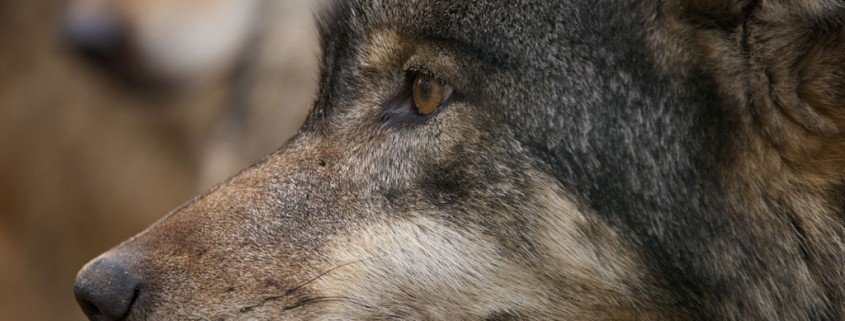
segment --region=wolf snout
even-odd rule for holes
[[[104,7],[87,6],[71,7],[67,14],[61,28],[61,33],[63,41],[83,57],[95,63],[110,64],[119,60],[121,55],[125,53],[127,45],[127,35],[119,14]]]
[[[76,279],[74,289],[76,300],[91,321],[102,321],[121,320],[127,315],[140,290],[142,279],[132,270],[133,263],[131,257],[115,253],[108,253],[92,261],[80,271]]]

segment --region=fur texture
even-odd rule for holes
[[[839,1],[475,1],[355,1],[335,3],[323,22],[321,87],[314,107],[301,132],[277,153],[191,203],[105,256],[126,256],[133,272],[146,280],[127,319],[371,320],[376,319],[443,320],[838,320],[844,317],[842,173],[843,21],[845,10]],[[454,86],[455,95],[429,117],[401,111],[396,102],[407,93],[409,70],[423,69]]]

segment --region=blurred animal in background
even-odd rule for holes
[[[138,0],[110,1],[81,1],[30,0],[24,1],[0,1],[0,206],[0,321],[82,320],[83,316],[68,290],[80,265],[126,236],[143,228],[196,192],[225,177],[277,147],[299,127],[316,86],[316,39],[309,0],[250,1]]]
[[[305,106],[310,103],[316,82],[308,72],[316,68],[316,53],[310,9],[313,0],[177,0],[124,1],[120,0],[71,0],[62,21],[61,33],[64,43],[91,65],[120,81],[120,85],[144,95],[167,99],[177,97],[206,95],[210,90],[218,93],[218,102],[201,110],[193,110],[189,118],[194,119],[194,140],[198,140],[196,158],[202,171],[200,187],[213,184],[271,151],[292,134],[304,117]],[[151,101],[151,109],[157,104]]]
[[[149,85],[165,83],[175,86],[182,86],[200,81],[208,81],[228,71],[250,43],[260,22],[261,8],[271,3],[258,0],[209,0],[205,1],[187,0],[176,1],[162,0],[140,1],[98,0],[71,0],[61,28],[63,40],[92,62],[132,83]]]

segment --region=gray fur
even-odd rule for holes
[[[812,72],[836,84],[843,72],[831,48],[842,48],[845,9],[835,2],[743,1],[732,2],[552,1],[353,1],[335,4],[323,19],[321,90],[308,120],[298,135],[276,153],[168,217],[108,255],[129,254],[148,282],[128,319],[234,319],[335,320],[339,319],[496,320],[837,320],[843,318],[843,281],[842,168],[839,161],[841,113],[828,104],[844,87],[823,87],[794,75]],[[422,67],[453,85],[456,95],[431,116],[407,115],[395,119],[396,103],[406,92],[407,69]],[[812,155],[835,160],[817,165],[794,150],[805,144],[820,146]],[[788,47],[794,64],[781,65],[769,53]],[[803,112],[789,103],[806,102]],[[781,29],[758,28],[768,22]]]

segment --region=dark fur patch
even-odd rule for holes
[[[484,269],[505,266],[532,275],[525,282],[542,280],[556,291],[541,300],[569,304],[586,319],[619,319],[714,320],[835,320],[843,317],[845,237],[841,189],[845,182],[840,104],[843,69],[841,63],[843,7],[831,1],[680,1],[656,2],[600,0],[588,2],[560,1],[394,2],[350,1],[337,4],[322,26],[323,62],[319,97],[299,137],[266,162],[225,185],[216,196],[189,208],[193,212],[230,215],[194,228],[175,240],[184,243],[197,234],[227,239],[235,236],[255,252],[281,246],[287,255],[324,258],[326,240],[344,233],[368,233],[382,222],[418,219],[416,227],[396,227],[421,239],[410,246],[428,255],[421,261],[402,261],[410,271],[430,260],[467,260],[457,267],[483,265],[465,273],[454,271],[459,284],[475,284]],[[403,69],[395,60],[443,61],[461,99],[421,121],[400,120],[400,127],[384,127],[385,115],[401,105]],[[394,57],[362,67],[372,45],[372,35],[391,30],[408,42]],[[384,296],[405,315],[425,314],[415,296],[401,289]],[[498,321],[548,316],[519,307],[519,314],[508,311],[472,317]],[[583,243],[562,241],[561,253],[543,253],[557,237],[548,233],[587,235]],[[368,235],[362,246],[393,246],[391,237]],[[374,302],[345,301],[360,310],[381,315]],[[471,300],[486,287],[461,288],[463,299]],[[616,274],[631,278],[602,289],[603,280]],[[459,245],[465,237],[486,248],[467,250]],[[608,262],[606,271],[587,268],[594,261]],[[314,154],[320,154],[327,165],[314,166]],[[209,233],[226,227],[237,232]],[[542,216],[559,210],[560,217]],[[565,206],[580,207],[572,214]]]

